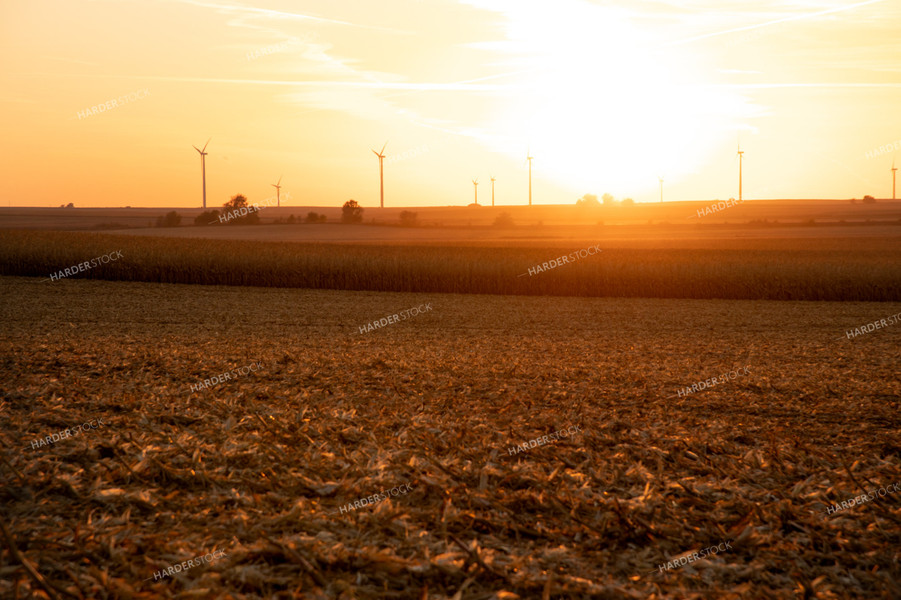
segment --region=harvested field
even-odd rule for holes
[[[880,487],[901,484],[901,382],[897,366],[901,322],[848,340],[844,332],[901,312],[901,303],[559,298],[249,288],[76,280],[41,283],[32,278],[2,277],[0,283],[2,525],[7,529],[0,558],[1,597],[439,598],[901,598],[901,492],[878,494]],[[703,391],[678,398],[677,390],[747,364],[750,372]],[[432,311],[361,335],[367,323],[428,302]],[[31,443],[79,423],[102,418],[104,425],[37,448]],[[219,549],[225,557],[154,581],[154,573]],[[658,569],[684,554],[728,542],[727,550],[676,568]],[[341,512],[350,503],[407,484],[410,491],[369,506]],[[576,425],[580,431],[551,443],[510,453],[526,442]],[[192,392],[202,380],[259,362],[260,368]],[[827,507],[872,491],[874,500],[826,515]]]

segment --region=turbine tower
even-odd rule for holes
[[[277,189],[277,206],[280,207],[280,181],[282,177],[281,175],[277,183],[278,184],[270,184]]]
[[[478,184],[478,181],[479,180],[475,179],[471,181],[474,185],[475,197],[475,204],[478,204],[477,188]]]
[[[205,178],[205,157],[208,153],[205,152],[205,150],[211,138],[210,138],[204,146],[202,150],[193,145],[192,147],[199,152],[201,158],[202,174],[203,203],[203,208],[206,209],[206,201]]]
[[[495,184],[496,178],[493,176],[490,177],[491,185],[491,189],[492,207],[496,206],[495,205]]]
[[[529,201],[528,203],[530,207],[532,204],[532,161],[534,157],[531,156],[530,152],[527,152],[527,160],[529,164]]]
[[[892,171],[892,175],[893,183],[892,188],[893,190],[892,195],[892,199],[895,200],[896,198],[896,192],[895,194],[896,186],[895,187],[896,179],[896,171],[899,170],[895,167],[895,163],[893,159],[893,163],[891,171]]]
[[[383,160],[385,157],[384,150],[387,145],[387,141],[380,152],[376,152],[373,148],[373,152],[379,159],[380,183],[380,208],[384,208],[384,197],[383,174]]]
[[[744,152],[740,150],[740,144],[739,144],[737,153],[739,160],[739,203],[743,202],[742,201],[742,160]]]
[[[660,190],[660,202],[663,203],[663,184],[664,178],[662,175],[657,178],[659,178]]]

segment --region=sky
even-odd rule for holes
[[[530,154],[534,204],[572,204],[585,193],[652,202],[668,201],[738,198],[740,143],[743,199],[892,197],[892,159],[901,160],[901,1],[763,0],[752,2],[715,0],[379,0],[0,0],[0,206],[199,207],[203,199],[199,148],[207,142],[206,175],[207,206],[218,207],[239,192],[255,203],[270,199],[280,178],[282,205],[339,206],[353,198],[366,208],[379,206],[379,162],[373,151],[384,147],[385,206],[447,206],[490,202],[492,176],[498,206],[528,203]]]

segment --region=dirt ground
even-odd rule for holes
[[[901,312],[901,303],[844,303],[519,297],[243,288],[5,277],[0,278],[0,501],[4,533],[0,561],[0,597],[104,598],[797,598],[901,598],[900,322],[848,340],[845,332]],[[361,334],[370,322],[421,305],[425,313]],[[678,394],[686,387],[730,371],[733,378],[702,391]],[[99,425],[55,441],[51,436],[94,419]],[[226,555],[183,568],[182,564],[216,550]],[[850,507],[846,502],[870,491],[874,498]],[[692,555],[713,545],[718,552],[695,560]]]

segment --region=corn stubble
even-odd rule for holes
[[[901,543],[901,499],[892,496],[826,517],[826,507],[871,487],[901,481],[898,438],[901,391],[896,362],[899,332],[888,329],[850,341],[837,340],[842,331],[879,313],[901,311],[898,304],[551,298],[232,288],[76,281],[42,284],[30,278],[3,278],[0,286],[2,407],[0,423],[3,518],[16,552],[3,548],[0,596],[44,594],[25,562],[61,597],[384,598],[889,598],[901,595],[897,549]],[[21,450],[29,440],[87,417],[105,416],[109,427],[36,451]],[[413,302],[433,302],[433,312],[362,336],[357,325]],[[688,398],[670,399],[679,387],[740,364],[751,364],[750,375]],[[268,368],[199,393],[189,393],[191,382],[246,363],[252,357]],[[228,557],[161,581],[143,581],[155,572],[216,548]],[[732,550],[662,573],[656,565],[729,539]],[[346,503],[409,482],[411,492],[347,514],[336,514]],[[574,424],[581,433],[513,456],[506,449]]]

